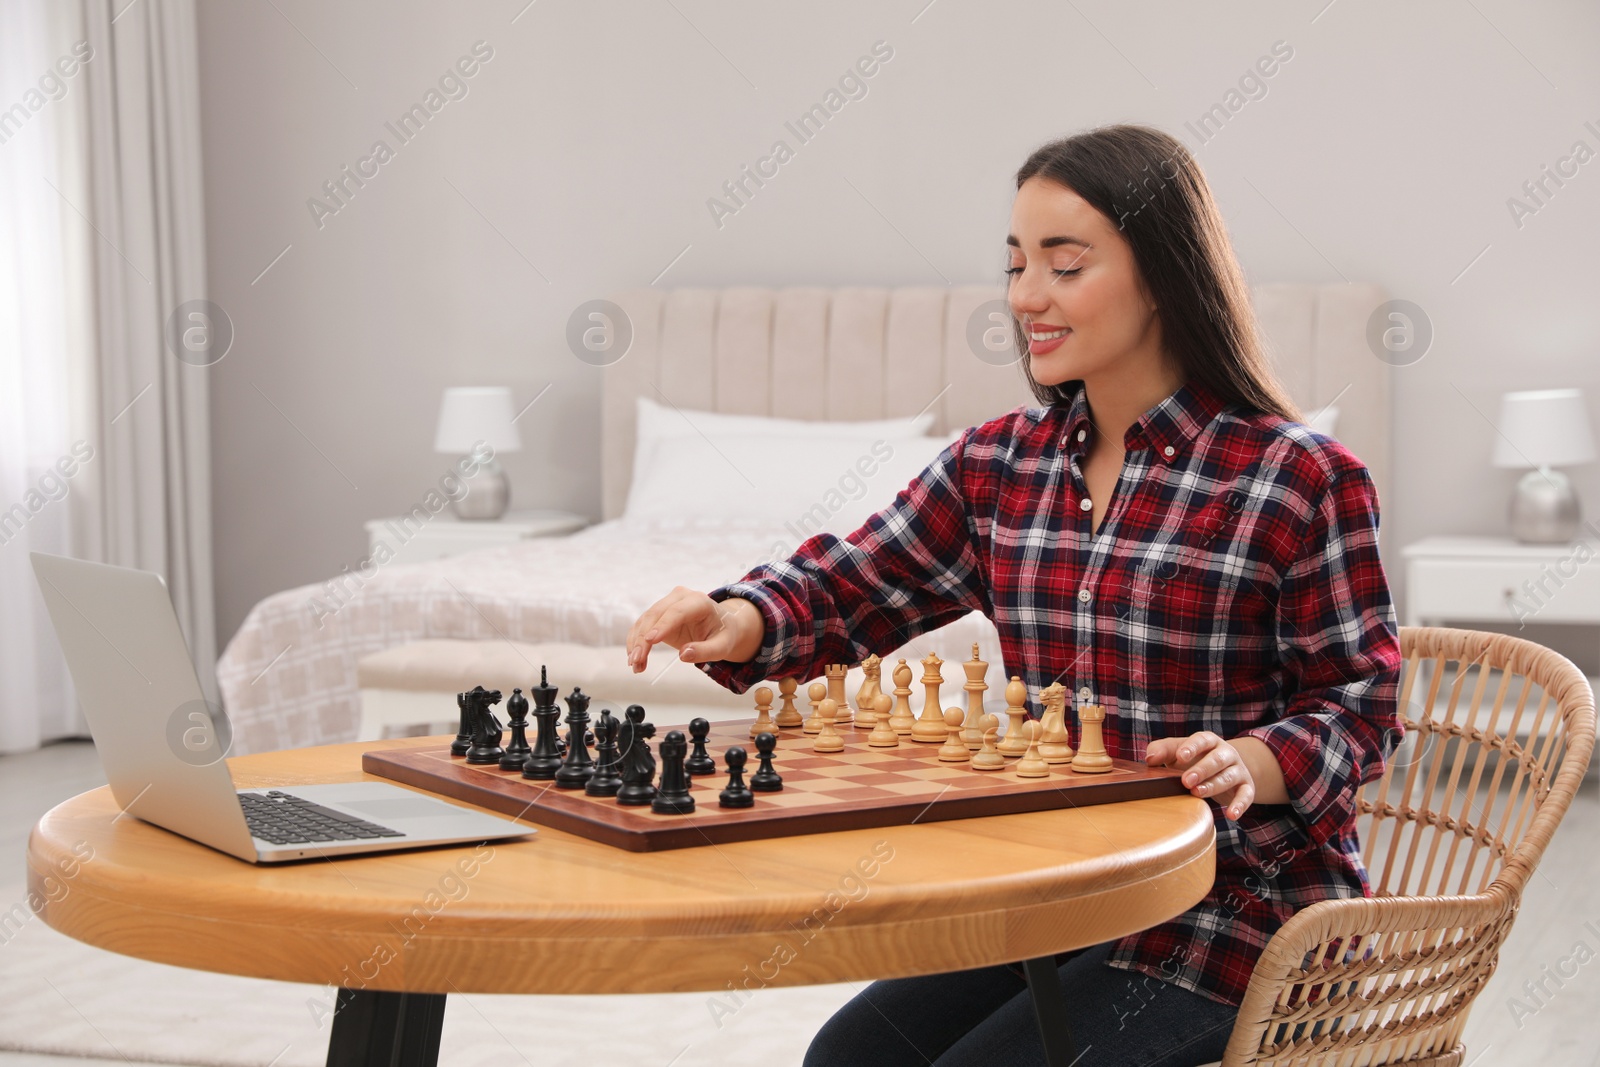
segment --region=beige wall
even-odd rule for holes
[[[578,303],[636,284],[938,283],[996,280],[1010,202],[1009,175],[1042,140],[1107,121],[1148,121],[1183,137],[1203,161],[1252,281],[1372,280],[1427,309],[1437,332],[1432,352],[1397,374],[1396,481],[1383,515],[1398,545],[1435,532],[1498,532],[1514,474],[1487,467],[1497,395],[1505,389],[1581,384],[1600,399],[1600,312],[1597,308],[1600,161],[1589,163],[1518,229],[1505,202],[1581,139],[1600,150],[1600,13],[1589,3],[1539,4],[1537,17],[1508,5],[1334,3],[1198,5],[1034,2],[1012,5],[822,2],[777,9],[729,2],[536,3],[516,17],[522,2],[420,3],[201,0],[200,43],[211,296],[234,320],[236,345],[213,372],[218,637],[225,641],[260,596],[327,576],[364,555],[362,522],[414,504],[449,465],[430,448],[440,389],[451,384],[510,384],[521,402],[552,386],[522,421],[527,450],[507,460],[518,506],[552,506],[597,515],[598,374],[566,351],[564,322]],[[881,39],[894,53],[809,144],[784,129]],[[408,144],[385,129],[481,39],[494,53]],[[1205,145],[1189,127],[1278,42],[1294,53]],[[795,155],[720,229],[705,202],[784,137]],[[306,202],[383,138],[395,153],[320,229]],[[1592,512],[1600,513],[1600,464],[1575,472]]]

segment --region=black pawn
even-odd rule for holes
[[[620,774],[620,753],[617,742],[620,724],[607,708],[602,710],[594,731],[598,746],[596,763],[593,772],[585,786],[585,793],[590,796],[605,797],[616,796],[624,782]]]
[[[576,687],[566,699],[569,709],[566,721],[568,728],[568,749],[561,766],[555,775],[555,784],[562,789],[579,789],[584,787],[595,769],[585,740],[590,719],[587,709],[590,698]]]
[[[457,693],[457,701],[459,717],[458,732],[451,746],[451,755],[464,757],[472,742],[473,718],[472,706],[467,692]]]
[[[501,692],[497,690],[488,691],[479,685],[467,695],[473,706],[473,719],[472,744],[466,752],[466,761],[471,764],[498,764],[505,753],[500,744],[504,730],[490,708],[501,701]]]
[[[754,805],[754,794],[744,781],[743,773],[747,758],[744,748],[735,746],[728,749],[725,754],[725,761],[729,774],[729,784],[719,793],[719,806],[726,808],[748,808]]]
[[[680,731],[669,731],[658,748],[661,759],[661,780],[656,797],[651,804],[651,811],[658,814],[689,814],[695,810],[695,801],[689,791],[689,781],[685,766],[688,747],[684,734]]]
[[[506,706],[510,721],[511,740],[505,749],[505,754],[500,761],[501,769],[511,771],[521,771],[531,750],[526,738],[527,717],[529,710],[529,705],[520,688],[515,688],[511,698],[507,700]]]
[[[685,767],[691,776],[701,776],[713,774],[716,770],[715,760],[707,753],[706,745],[710,727],[709,721],[704,718],[694,718],[688,726],[693,745],[692,754],[686,759]]]
[[[772,761],[777,739],[773,733],[763,732],[756,737],[755,742],[759,755],[759,767],[750,779],[750,789],[760,792],[772,792],[781,791],[783,787],[782,779],[773,769]]]

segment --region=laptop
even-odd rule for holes
[[[502,839],[535,834],[534,828],[387,783],[361,782],[237,790],[224,758],[232,739],[224,713],[204,698],[163,579],[158,574],[34,552],[30,558],[116,802],[130,815],[244,860],[265,863]]]

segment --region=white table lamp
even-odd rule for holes
[[[444,390],[436,433],[435,451],[467,457],[482,441],[494,454],[521,451],[521,441],[514,419],[512,391],[505,387],[452,387]],[[497,459],[490,458],[470,477],[463,478],[467,491],[452,503],[453,512],[461,520],[496,520],[504,514],[511,498],[509,482]]]
[[[1512,534],[1520,541],[1531,543],[1567,543],[1577,534],[1582,509],[1569,477],[1554,468],[1592,462],[1596,457],[1596,448],[1582,391],[1574,388],[1505,393],[1502,402],[1492,465],[1502,468],[1532,468],[1519,482],[1510,504],[1509,515]]]

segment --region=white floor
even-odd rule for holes
[[[1600,789],[1592,772],[1528,889],[1517,925],[1504,949],[1495,976],[1474,1007],[1466,1038],[1470,1064],[1540,1067],[1600,1067],[1600,940],[1584,924],[1600,929]],[[56,803],[104,782],[94,752],[88,743],[67,742],[20,756],[0,757],[0,884],[13,883],[23,877],[26,835],[37,818]],[[1577,970],[1534,1014],[1521,1013],[1520,1025],[1511,997],[1533,1007],[1523,986],[1555,970],[1582,940],[1589,948]],[[100,1067],[115,1062],[0,1052],[0,1067]]]

